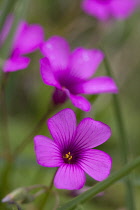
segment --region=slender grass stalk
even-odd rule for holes
[[[2,119],[1,122],[3,123],[2,136],[5,153],[6,158],[10,160],[11,163],[12,157],[12,152],[10,146],[9,134],[8,129],[8,116],[6,98],[6,86],[7,80],[9,76],[9,73],[3,73],[2,82],[1,80],[0,95],[1,99],[0,99],[2,115]],[[14,35],[19,21],[19,17],[21,16],[20,12],[22,11],[17,11],[15,15],[16,17],[12,27],[9,33],[7,43],[8,44],[4,45],[4,57],[2,60],[2,66],[5,59],[6,60],[9,55],[9,53],[12,51],[8,50],[11,48],[11,44],[13,40]],[[2,13],[0,17],[0,30],[1,30],[5,22],[5,20],[10,11],[13,9],[17,0],[5,0],[3,4],[3,8]],[[21,8],[19,9],[21,10]]]
[[[15,204],[16,209],[14,210],[23,210],[20,206],[19,204],[15,203]]]
[[[8,193],[7,192],[11,191],[11,185],[10,181],[11,181],[9,178],[9,174],[11,173],[13,168],[12,161],[11,162],[6,160],[6,161],[0,174],[0,181],[1,179],[0,184],[0,201],[2,200],[3,196],[4,196]],[[0,209],[5,209],[5,204],[1,202],[0,203]]]
[[[2,28],[5,21],[5,19],[11,10],[14,9],[15,4],[16,2],[20,4],[16,5],[19,7],[16,11],[13,25],[9,33],[7,41],[7,44],[4,45],[4,57],[2,60],[2,65],[9,55],[9,54],[11,51],[9,50],[11,47],[14,35],[17,28],[17,26],[21,17],[22,6],[26,6],[25,2],[21,4],[22,3],[16,0],[6,0],[4,3],[2,12],[0,20],[0,29]],[[3,73],[2,78],[0,90],[0,95],[1,99],[0,99],[2,115],[2,120],[4,128],[3,130],[2,128],[3,136],[2,136],[4,148],[6,152],[6,156],[10,161],[11,162],[11,157],[12,157],[11,153],[9,137],[8,126],[8,116],[6,98],[6,88],[7,80],[9,76],[9,73]]]
[[[4,151],[4,155],[8,161],[11,160],[11,155],[12,157],[11,150],[10,141],[9,139],[8,118],[7,106],[6,97],[6,88],[5,90],[6,84],[8,77],[9,74],[5,73],[4,72],[1,86],[0,94],[1,116],[1,120],[3,128],[1,129],[2,135],[3,147]]]
[[[1,175],[0,190],[1,188],[0,193],[0,199],[2,199],[5,194],[10,190],[10,186],[7,180],[8,180],[9,171],[13,168],[12,167],[11,162],[6,162],[6,164],[4,166],[2,172],[1,170]],[[1,202],[0,205],[1,207]]]
[[[0,21],[0,32],[3,27],[5,20],[7,16],[10,12],[11,10],[14,6],[17,0],[3,0],[3,5],[1,6],[3,6],[1,10],[2,14],[1,12]]]
[[[34,129],[29,133],[27,137],[25,137],[17,147],[15,150],[13,155],[14,159],[20,154],[21,154],[28,144],[32,142],[33,141],[33,137],[37,134],[42,127],[45,122],[46,121],[48,116],[55,110],[57,106],[54,103],[53,106],[51,101],[49,104],[50,105],[47,111],[46,112],[39,121],[36,125]]]
[[[11,153],[9,137],[8,126],[8,116],[7,111],[6,94],[6,85],[8,77],[9,77],[9,73],[3,73],[2,78],[0,90],[0,95],[1,99],[0,99],[2,114],[2,120],[4,127],[4,129],[2,129],[3,135],[2,137],[3,141],[4,148],[6,151],[6,155],[10,160]],[[9,34],[8,37],[7,43],[4,47],[4,57],[2,60],[2,65],[9,55],[10,50],[9,50],[11,47],[11,45],[15,32],[19,19],[17,17],[17,19],[13,25],[12,29],[11,29]],[[5,21],[5,19],[9,13],[9,12],[13,7],[14,9],[14,3],[16,3],[16,0],[13,1],[9,0],[7,2],[6,0],[3,6],[3,9],[2,14],[0,20],[0,30],[3,26]]]
[[[93,196],[94,196],[103,191],[110,186],[119,180],[123,178],[129,174],[132,170],[139,166],[140,166],[140,157],[139,157],[129,163],[123,167],[123,168],[109,176],[106,180],[103,181],[98,183],[90,189],[80,195],[68,202],[58,209],[59,210],[70,210],[74,209],[77,205],[84,203],[89,200],[93,198]]]
[[[127,164],[128,162],[129,151],[128,146],[127,136],[125,131],[124,124],[123,120],[121,107],[120,102],[118,95],[113,95],[113,103],[115,115],[116,121],[118,128],[119,133],[120,153],[122,160],[123,165]],[[133,190],[133,186],[130,175],[123,181],[125,182],[126,192],[126,197],[127,209],[130,210],[134,210],[136,209],[135,206]],[[108,76],[111,76],[113,79],[112,71],[109,62],[107,58],[107,56],[105,56],[104,62],[105,66]]]
[[[45,196],[42,201],[41,201],[38,209],[41,210],[43,210],[48,200],[48,199],[53,187],[54,180],[57,170],[56,171],[54,174],[53,179],[52,179],[48,190],[45,195]]]
[[[9,75],[9,72],[7,73],[2,72],[2,76],[1,87],[0,91],[2,92],[4,89],[5,91],[5,89]]]
[[[9,138],[8,131],[8,119],[6,107],[6,98],[5,94],[6,90],[6,86],[7,78],[10,76],[6,73],[3,73],[3,78],[1,82],[0,95],[1,99],[2,113],[3,118],[2,122],[4,126],[3,130],[2,128],[3,136],[3,142],[6,153],[6,157],[7,161],[5,165],[1,174],[1,185],[0,190],[1,188],[1,194],[5,194],[10,185],[10,173],[12,172],[13,164],[13,158],[12,151],[11,151]],[[12,41],[18,24],[20,19],[22,16],[23,12],[22,12],[25,7],[25,1],[13,0],[5,0],[3,6],[2,12],[0,18],[0,30],[1,30],[4,24],[6,18],[10,11],[12,11],[15,7],[15,5],[18,6],[14,15],[15,15],[15,20],[11,29],[9,33],[8,38],[5,45],[3,51],[4,49],[3,57],[1,60],[1,65],[3,65],[4,60],[6,60],[8,58],[10,51]],[[0,209],[3,204],[0,203]],[[18,5],[15,3],[19,3]]]

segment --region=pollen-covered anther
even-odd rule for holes
[[[64,156],[63,154],[63,158],[65,158],[69,160],[69,162],[72,158],[72,154],[71,156],[70,152],[66,153]]]

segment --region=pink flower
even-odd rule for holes
[[[40,25],[34,24],[28,25],[25,21],[21,21],[18,26],[13,40],[11,49],[10,56],[5,62],[3,67],[3,71],[6,72],[10,72],[24,69],[25,68],[29,65],[31,59],[22,55],[30,53],[32,52],[39,48],[42,43],[44,40],[44,34],[43,29]],[[9,15],[6,20],[6,22],[0,34],[0,43],[2,44],[9,32],[11,28],[13,20],[13,16],[11,15]]]
[[[108,177],[110,173],[112,162],[111,157],[106,153],[96,149],[91,149],[105,142],[111,135],[111,131],[110,127],[103,123],[90,118],[86,118],[81,121],[77,127],[76,124],[76,117],[74,112],[70,109],[64,109],[58,113],[48,120],[48,127],[52,136],[53,140],[41,135],[35,136],[34,141],[35,147],[35,151],[37,159],[37,163],[45,167],[59,167],[55,176],[54,180],[54,184],[56,188],[72,190],[79,189],[83,187],[85,183],[86,179],[85,174],[86,173],[94,179],[98,181],[102,181]]]
[[[118,89],[115,83],[112,78],[105,76],[96,77],[92,79],[91,77],[96,71],[98,67],[102,61],[104,57],[103,53],[99,50],[95,49],[91,49],[77,48],[71,54],[69,46],[65,39],[58,36],[54,36],[44,43],[41,49],[42,53],[46,57],[41,59],[40,64],[41,62],[41,75],[43,80],[46,85],[55,86],[56,90],[53,97],[55,103],[62,103],[69,97],[73,105],[85,111],[90,111],[90,104],[88,100],[79,94],[89,94],[112,93],[117,93]]]
[[[139,0],[83,0],[82,5],[83,10],[88,14],[95,17],[100,20],[104,20],[103,21],[113,17],[113,18],[118,19],[122,19],[126,18],[133,13],[133,12],[136,8],[138,1]]]

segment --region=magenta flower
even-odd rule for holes
[[[45,167],[59,167],[55,176],[54,180],[54,184],[56,188],[72,190],[82,188],[84,185],[86,180],[85,173],[86,173],[97,181],[101,181],[105,179],[109,176],[112,163],[111,158],[108,154],[99,150],[93,148],[105,142],[111,135],[111,131],[110,127],[103,123],[90,118],[86,118],[81,121],[77,127],[76,124],[76,117],[74,113],[71,109],[64,109],[58,113],[48,120],[48,126],[53,139],[53,141],[47,137],[39,135],[34,138],[35,147],[35,151],[37,159],[37,163]]]
[[[25,54],[31,53],[32,52],[39,48],[42,43],[44,40],[44,34],[43,29],[40,25],[34,24],[28,25],[25,21],[21,21],[18,26],[16,31],[15,34],[12,44],[10,56],[5,62],[3,67],[3,71],[6,72],[11,72],[24,69],[25,68],[29,65],[30,61],[30,58],[22,56]],[[0,39],[1,45],[5,39],[9,32],[12,25],[13,20],[13,16],[11,15],[7,17],[5,25],[3,29],[0,34]]]
[[[45,57],[41,59],[41,75],[43,80],[46,85],[50,85],[56,88],[53,98],[55,103],[62,103],[69,97],[73,105],[85,111],[90,111],[90,104],[88,100],[79,94],[90,94],[111,93],[117,93],[118,89],[115,83],[112,78],[105,76],[101,76],[93,79],[89,78],[96,72],[96,70],[102,61],[104,57],[103,53],[99,50],[95,49],[91,49],[77,48],[71,54],[69,46],[65,39],[58,36],[54,36],[44,43],[41,50]]]
[[[82,5],[83,10],[88,14],[95,17],[100,20],[104,20],[103,21],[113,17],[113,18],[118,19],[122,19],[126,18],[133,13],[133,12],[136,8],[138,1],[139,0],[83,0]]]

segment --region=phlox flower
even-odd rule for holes
[[[124,19],[128,17],[128,16],[132,14],[138,4],[138,0],[83,0],[82,3],[82,9],[88,14],[95,17],[100,20],[106,20],[110,18],[120,19]]]
[[[111,135],[111,130],[109,126],[101,122],[88,118],[83,119],[76,127],[76,117],[74,112],[70,109],[64,109],[52,117],[48,121],[48,127],[53,139],[53,141],[47,137],[41,135],[35,136],[34,140],[36,157],[39,164],[45,167],[59,167],[54,178],[54,184],[56,188],[63,189],[73,190],[82,188],[84,185],[86,180],[85,173],[86,173],[94,179],[98,181],[101,181],[105,179],[109,176],[112,164],[111,157],[106,153],[96,149],[91,149],[105,142]]]
[[[29,25],[28,23],[24,21],[20,21],[20,22],[15,32],[14,38],[13,39],[12,44],[9,55],[9,58],[4,62],[3,69],[4,72],[11,72],[24,69],[25,68],[29,65],[30,61],[30,58],[24,56],[24,54],[27,54],[32,52],[39,48],[42,43],[44,40],[44,33],[43,28],[39,25],[37,24],[33,24]],[[4,40],[5,40],[11,28],[13,21],[13,16],[11,15],[9,15],[6,20],[5,24],[1,32],[0,33],[0,44],[2,45]]]
[[[79,94],[89,94],[112,93],[117,93],[118,89],[113,79],[107,76],[103,76],[92,78],[91,77],[96,71],[98,67],[102,61],[104,57],[103,52],[97,49],[87,49],[80,47],[76,49],[72,52],[70,52],[70,48],[68,43],[64,38],[57,36],[53,36],[47,41],[42,45],[41,50],[45,57],[41,59],[40,63],[41,65],[41,75],[43,80],[46,85],[54,86],[56,88],[53,97],[54,101],[56,104],[65,102],[68,97],[74,106],[78,107],[84,111],[90,111],[90,104],[88,100]]]

